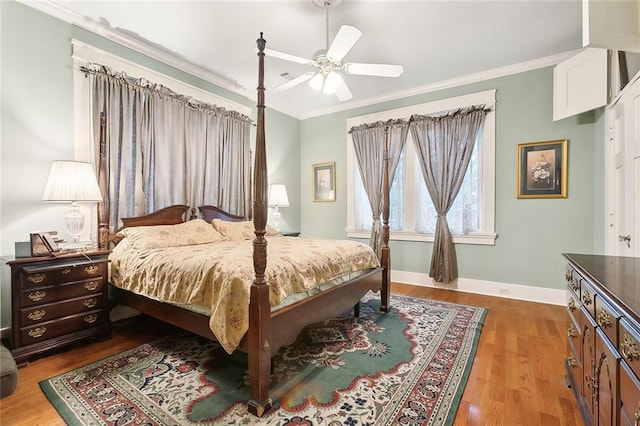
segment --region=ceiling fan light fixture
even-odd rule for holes
[[[324,80],[324,76],[320,73],[316,73],[309,81],[309,86],[313,89],[317,91],[321,91],[323,87]]]
[[[342,79],[336,72],[332,71],[327,74],[327,75],[324,79],[323,94],[334,94],[341,83]]]

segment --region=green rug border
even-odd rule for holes
[[[147,345],[152,345],[156,343],[180,335],[193,334],[182,330],[166,336],[141,344],[129,349],[95,361],[82,365],[40,381],[39,385],[42,391],[48,400],[66,424],[74,424],[73,422],[82,421],[64,402],[53,389],[50,383],[50,380],[76,369],[88,367],[92,365],[102,363],[112,358],[121,356],[129,352],[137,350],[140,346]],[[439,302],[460,307],[469,307],[481,312],[476,324],[471,349],[466,360],[474,360],[477,352],[480,336],[483,329],[485,320],[489,310],[485,307],[413,296],[400,294],[392,294],[390,297],[400,299],[409,299],[413,301],[417,301],[426,300],[434,302]],[[458,387],[456,392],[453,397],[450,409],[443,423],[444,426],[450,426],[454,423],[474,362],[467,362]],[[59,401],[54,402],[54,398]],[[373,295],[373,299],[377,298]]]

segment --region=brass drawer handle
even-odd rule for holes
[[[84,288],[89,291],[93,291],[97,289],[99,285],[99,282],[97,281],[91,281],[84,284]]]
[[[98,315],[96,314],[92,314],[84,317],[84,322],[89,323],[93,323],[98,319]]]
[[[567,363],[569,366],[569,367],[573,368],[577,367],[578,364],[576,360],[573,356],[573,354],[570,354],[567,359]]]
[[[84,301],[83,305],[88,308],[91,308],[97,305],[97,299],[93,298],[91,298]]]
[[[87,274],[91,275],[95,274],[98,270],[99,268],[95,265],[91,265],[86,267],[85,266],[84,270]]]
[[[46,275],[41,273],[39,274],[28,275],[27,280],[34,284],[37,284],[43,282],[46,277]]]
[[[33,293],[29,293],[29,294],[27,297],[34,302],[42,300],[46,295],[46,292],[42,291],[37,291]]]
[[[611,318],[604,308],[603,307],[599,313],[598,313],[597,317],[597,321],[600,327],[602,328],[606,328],[611,326]]]
[[[586,290],[582,296],[582,300],[585,305],[587,305],[591,304],[593,299],[592,298],[591,294],[588,292]]]
[[[64,268],[66,269],[62,269],[61,272],[62,274],[66,274],[65,275],[70,273],[71,271],[71,269],[69,268]]]
[[[46,315],[46,311],[44,310],[37,310],[29,313],[27,317],[31,320],[34,321],[40,320],[41,319]]]
[[[28,332],[28,335],[32,337],[33,338],[38,338],[42,336],[46,333],[46,327],[40,327],[33,329]]]
[[[621,346],[621,353],[626,360],[632,361],[640,358],[640,352],[638,349],[638,347],[631,337],[627,334],[625,334]]]
[[[568,304],[568,310],[572,312],[576,310],[576,306],[575,301],[573,298],[570,298]]]
[[[569,286],[574,292],[578,292],[579,288],[579,284],[575,280],[571,280],[570,282],[569,280]]]
[[[572,274],[571,270],[566,270],[565,273],[565,280],[567,281],[571,281]]]
[[[571,339],[573,339],[578,336],[578,332],[571,324],[568,329],[568,337]]]

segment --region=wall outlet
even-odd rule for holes
[[[503,288],[499,288],[499,294],[509,294],[511,289],[507,288],[501,287]]]

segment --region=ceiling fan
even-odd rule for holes
[[[338,72],[341,71],[347,74],[388,77],[399,77],[403,72],[403,65],[359,63],[342,63],[342,59],[354,45],[362,34],[357,28],[349,25],[342,25],[330,46],[329,43],[329,27],[328,14],[329,6],[340,2],[342,0],[310,0],[315,6],[324,7],[326,12],[326,49],[321,49],[314,53],[312,59],[307,59],[268,48],[264,50],[265,55],[284,60],[305,65],[309,65],[315,69],[273,88],[274,91],[286,90],[308,81],[311,87],[326,94],[335,94],[340,101],[347,101],[353,96],[342,77]]]

